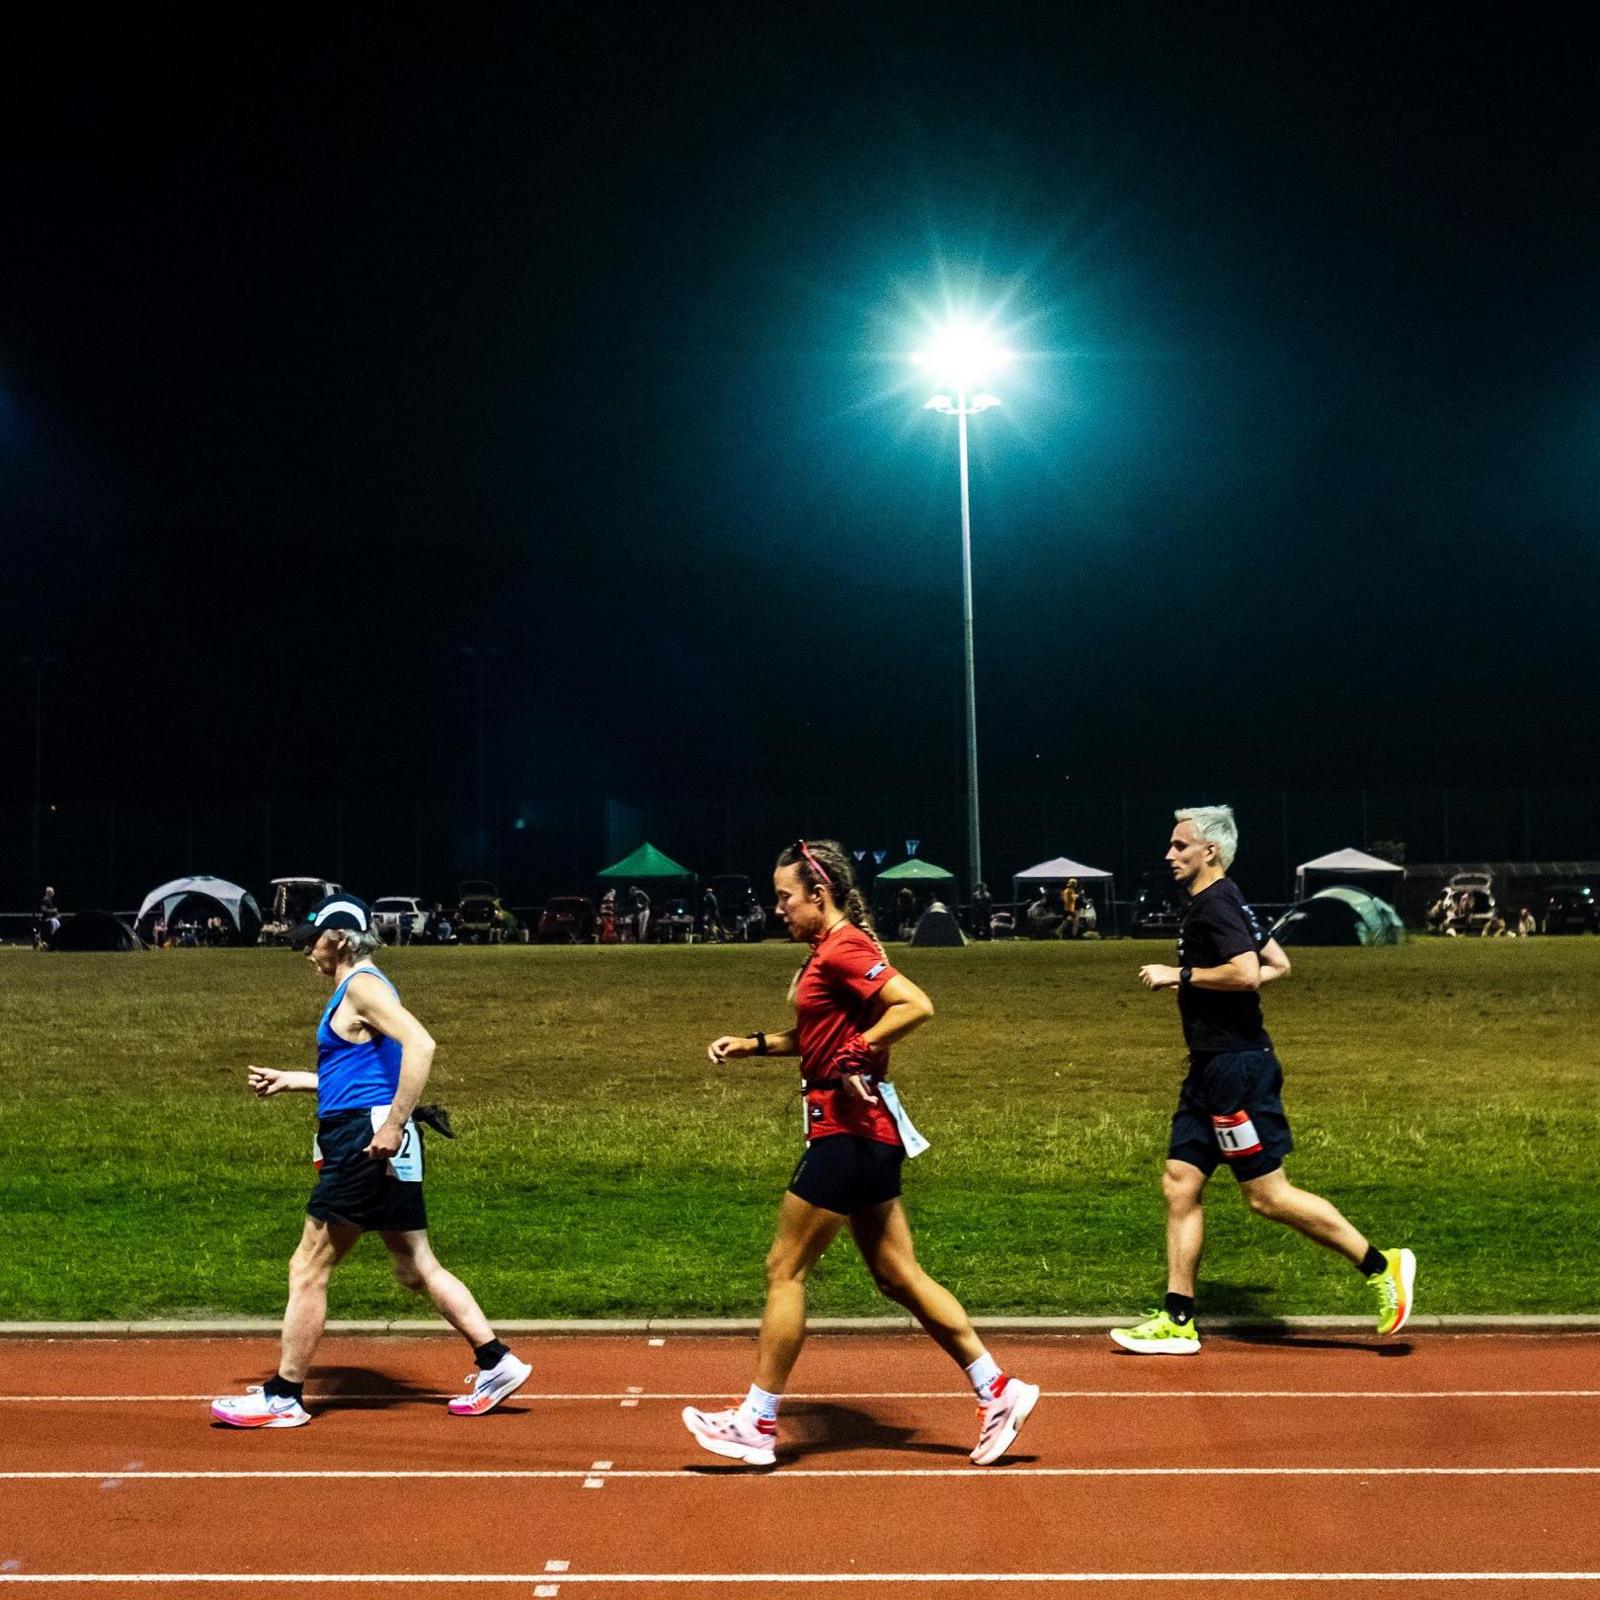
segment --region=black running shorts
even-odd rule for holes
[[[809,1142],[789,1184],[789,1192],[812,1205],[847,1216],[897,1198],[901,1193],[901,1168],[904,1158],[903,1147],[852,1134],[833,1134]]]
[[[337,1112],[319,1120],[317,1138],[324,1160],[306,1210],[311,1216],[325,1222],[350,1224],[369,1231],[420,1231],[427,1227],[422,1182],[404,1182],[391,1176],[388,1163],[363,1154],[374,1134],[369,1110],[359,1108]]]
[[[1172,1121],[1168,1158],[1185,1162],[1210,1175],[1222,1162],[1239,1182],[1249,1181],[1278,1170],[1294,1146],[1281,1095],[1284,1074],[1271,1048],[1192,1057]]]

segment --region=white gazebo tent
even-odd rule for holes
[[[1101,927],[1104,932],[1116,932],[1115,891],[1114,874],[1059,855],[1013,876],[1013,899],[1019,903],[1024,899],[1024,889],[1058,888],[1074,878],[1087,890],[1091,884],[1095,887],[1096,909],[1102,913]]]
[[[1300,865],[1297,869],[1295,899],[1300,902],[1320,889],[1340,885],[1366,890],[1392,903],[1397,902],[1400,888],[1405,876],[1404,868],[1352,847],[1335,851]]]

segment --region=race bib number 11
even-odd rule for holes
[[[1242,1109],[1234,1113],[1218,1115],[1214,1113],[1211,1118],[1217,1142],[1223,1157],[1232,1161],[1259,1153],[1262,1148],[1261,1140],[1247,1112]]]

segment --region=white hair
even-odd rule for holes
[[[1175,821],[1191,823],[1199,840],[1217,846],[1219,859],[1224,871],[1230,867],[1237,851],[1238,831],[1233,811],[1228,805],[1182,808],[1174,812]]]
[[[340,958],[342,962],[356,963],[370,959],[383,947],[382,938],[375,927],[362,931],[347,929],[328,930],[329,936],[338,942],[340,949]]]

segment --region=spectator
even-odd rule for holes
[[[1520,910],[1518,918],[1517,934],[1522,937],[1529,937],[1537,933],[1537,922],[1533,910],[1528,906],[1524,905]]]
[[[35,930],[35,947],[49,946],[62,925],[53,887],[47,885],[44,889],[36,919]]]
[[[702,938],[704,942],[722,942],[724,933],[722,924],[720,902],[714,888],[708,884],[702,894]]]
[[[980,939],[987,939],[991,937],[992,896],[985,882],[981,880],[974,885],[972,896],[971,917],[973,935]]]
[[[1085,939],[1098,939],[1098,912],[1094,899],[1086,893],[1082,899],[1079,921],[1079,937]]]
[[[1049,936],[1053,926],[1053,920],[1046,891],[1041,889],[1036,899],[1028,905],[1026,912],[1029,936],[1033,938],[1044,938]]]
[[[616,891],[615,886],[607,888],[600,901],[597,917],[598,929],[598,942],[602,944],[613,944],[619,942],[619,935]]]
[[[642,944],[647,941],[652,906],[650,896],[639,886],[635,884],[629,887],[629,902],[633,919],[636,941]]]
[[[898,933],[902,941],[909,940],[912,936],[917,914],[915,895],[909,886],[901,885],[896,898]]]
[[[1075,877],[1069,879],[1060,892],[1063,919],[1057,936],[1064,939],[1076,939],[1079,935],[1079,924],[1082,898],[1078,881]]]

